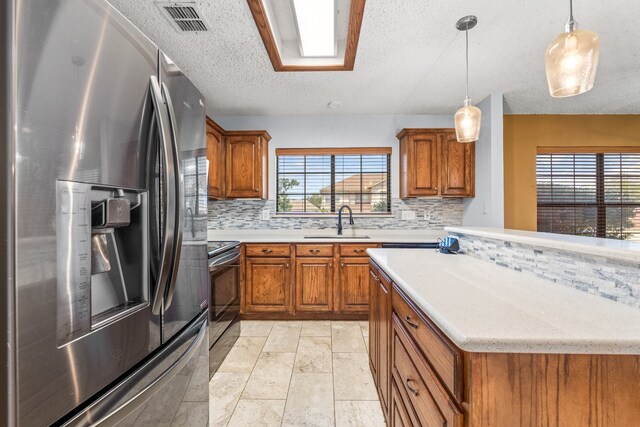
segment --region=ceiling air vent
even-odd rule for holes
[[[175,28],[178,32],[202,32],[208,30],[206,25],[197,7],[195,2],[183,3],[163,3],[157,2],[156,4],[165,16]]]

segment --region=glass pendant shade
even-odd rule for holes
[[[457,141],[465,143],[478,140],[480,131],[481,119],[481,110],[477,107],[470,105],[468,98],[465,102],[465,106],[459,109],[455,114],[454,118]]]
[[[599,58],[599,39],[597,34],[591,31],[575,29],[559,35],[547,48],[545,55],[546,74],[550,93],[552,97],[565,97],[577,95],[588,91],[593,87]]]

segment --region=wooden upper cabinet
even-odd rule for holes
[[[400,141],[400,198],[434,196],[467,197],[474,197],[475,165],[475,143],[457,143],[454,129],[404,129],[396,136]]]
[[[225,165],[224,148],[225,144],[224,137],[224,130],[207,116],[206,126],[207,158],[209,162],[209,198],[216,199],[221,199],[225,197],[224,186],[224,163]]]
[[[227,132],[225,148],[226,152],[226,196],[232,198],[268,198],[267,186],[268,176],[268,142],[271,136],[265,131],[233,131]]]
[[[446,196],[473,197],[475,194],[475,143],[458,143],[454,132],[440,134],[440,142],[442,153],[441,186],[441,195]]]
[[[209,162],[209,198],[213,199],[232,198],[268,198],[268,143],[271,138],[267,131],[226,131],[207,116],[207,158]]]

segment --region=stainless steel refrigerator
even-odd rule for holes
[[[4,0],[0,5],[0,206],[0,333],[6,344],[0,354],[1,379],[0,425],[41,426],[53,424],[84,425],[208,425],[208,277],[206,239],[207,174],[204,97],[175,64],[123,16],[103,0]]]

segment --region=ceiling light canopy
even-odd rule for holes
[[[457,21],[456,26],[457,30],[465,32],[465,44],[466,48],[465,52],[466,72],[466,95],[463,107],[456,112],[454,118],[457,141],[465,143],[478,140],[480,131],[481,117],[481,110],[471,104],[468,92],[469,69],[468,62],[468,31],[476,26],[477,22],[477,17],[469,15],[464,17]]]
[[[275,71],[353,71],[361,24],[364,12],[365,0],[247,0],[266,49]]]
[[[336,55],[335,20],[335,0],[293,0],[293,8],[300,44],[300,54],[304,57],[330,57]]]
[[[545,66],[549,90],[552,97],[567,97],[577,95],[588,91],[593,88],[599,57],[599,39],[597,34],[591,31],[577,29],[577,23],[573,17],[572,0],[570,0],[570,16],[565,28],[565,32],[560,34],[548,47],[545,54]]]

